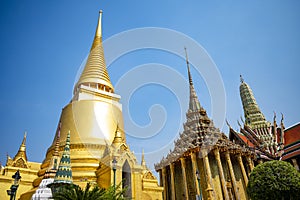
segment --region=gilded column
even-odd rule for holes
[[[193,170],[194,184],[195,182],[196,192],[199,196],[200,194],[200,190],[198,189],[202,186],[200,185],[199,184],[197,179],[197,175],[196,173],[198,170],[196,157],[196,153],[195,152],[191,154],[192,166]]]
[[[163,183],[163,180],[162,169],[160,169],[159,172],[159,181],[161,187]]]
[[[174,177],[175,179],[174,174],[174,163],[171,163],[170,165],[171,179],[171,199],[174,200],[175,200],[175,186],[174,179],[175,181]]]
[[[162,199],[167,199],[167,191],[166,178],[167,180],[166,173],[166,169],[164,166],[162,169],[162,173],[163,185],[164,191],[163,192],[163,196],[164,198]]]
[[[207,187],[206,191],[208,192],[208,198],[209,200],[213,200],[215,199],[214,196],[215,198],[212,182],[212,177],[210,167],[208,156],[207,150],[205,149],[203,149],[202,152],[204,167],[206,173]]]
[[[183,182],[184,189],[185,195],[185,199],[188,200],[188,190],[187,186],[186,171],[186,167],[185,160],[184,158],[180,158],[182,170]]]
[[[241,200],[240,199],[237,187],[235,176],[232,165],[229,152],[227,150],[225,153],[225,157],[227,162],[230,174],[232,184],[235,196],[237,200]]]
[[[237,156],[238,161],[243,175],[246,186],[248,183],[248,179],[244,166],[240,152]]]
[[[250,171],[252,171],[254,167],[250,156],[247,156],[247,161],[250,168]]]
[[[222,197],[226,200],[229,200],[229,197],[227,188],[225,179],[222,165],[220,155],[219,150],[217,147],[215,150],[214,148],[214,152],[215,158],[217,162],[219,172],[223,193],[224,196]]]

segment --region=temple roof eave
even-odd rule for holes
[[[210,145],[205,145],[201,144],[201,145],[186,149],[185,151],[180,153],[176,152],[176,147],[164,158],[163,156],[163,158],[159,163],[155,164],[155,170],[158,171],[163,168],[171,164],[172,163],[180,161],[180,158],[186,157],[190,155],[192,153],[200,153],[202,148],[203,149],[211,151],[217,148],[218,150],[219,148],[220,152],[224,152],[228,151],[235,154],[240,153],[252,156],[253,158],[255,153],[248,148],[244,147],[241,146],[232,142],[226,138],[224,140],[224,134],[220,133],[220,137],[216,144]]]

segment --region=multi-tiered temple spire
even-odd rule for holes
[[[252,91],[250,87],[244,80],[240,74],[240,82],[241,80],[240,89],[240,94],[243,107],[244,111],[245,121],[242,120],[244,124],[243,128],[239,123],[240,127],[240,131],[242,134],[238,133],[231,128],[230,129],[230,138],[238,143],[249,147],[256,150],[258,154],[262,159],[266,159],[268,160],[277,158],[281,156],[283,152],[283,143],[281,140],[284,134],[284,126],[278,128],[276,121],[276,114],[274,113],[273,125],[266,120],[257,103],[255,99]]]
[[[14,157],[13,159],[9,156],[7,154],[7,159],[6,166],[10,166],[22,168],[28,168],[26,150],[26,135],[27,133],[25,131],[23,138],[23,140],[20,146],[18,151]]]
[[[60,134],[61,124],[60,122],[58,129],[57,135],[56,138],[55,147],[53,152],[52,155],[48,169],[46,171],[44,179],[45,178],[54,178],[56,174],[58,167],[58,165],[60,161],[59,153],[60,149],[59,150],[60,142]]]
[[[54,151],[53,151],[49,166],[45,173],[45,174],[41,183],[40,183],[38,188],[33,195],[31,199],[37,200],[52,199],[52,192],[50,188],[49,189],[48,184],[49,186],[53,184],[54,178],[57,172],[59,160],[60,160],[59,153],[60,134],[61,124],[59,124],[58,130],[56,138],[56,142]]]
[[[34,188],[38,187],[41,180],[45,177],[45,173],[49,168],[53,154],[58,147],[62,150],[64,146],[68,131],[70,131],[72,140],[70,144],[71,152],[71,161],[76,160],[76,168],[72,169],[72,177],[76,184],[83,186],[84,183],[79,181],[83,177],[90,181],[94,181],[100,178],[94,173],[98,168],[99,161],[103,156],[104,151],[106,144],[111,145],[114,139],[116,128],[118,124],[119,136],[121,136],[122,142],[126,142],[122,112],[122,106],[119,102],[120,96],[114,93],[114,89],[110,81],[107,69],[105,63],[104,52],[102,44],[102,12],[100,11],[93,42],[84,68],[74,88],[74,94],[72,99],[63,109],[59,120],[60,134],[60,139],[57,143],[58,133],[57,131],[51,145],[48,149],[44,160],[38,173],[38,177],[34,182]]]
[[[164,199],[195,199],[195,196],[205,199],[247,199],[244,186],[247,185],[248,179],[245,169],[243,165],[243,161],[247,156],[251,163],[251,157],[254,157],[254,153],[230,141],[219,129],[215,127],[212,121],[207,115],[206,110],[201,106],[196,94],[193,83],[186,49],[185,48],[190,93],[189,108],[186,114],[186,121],[183,125],[183,132],[179,134],[178,138],[174,143],[174,148],[164,157],[155,166],[156,171],[160,173],[161,182],[164,187]],[[238,185],[235,172],[239,166],[242,171],[243,177],[239,177],[240,181],[243,179],[245,184]],[[226,173],[226,181],[225,178],[223,168],[230,169]],[[232,164],[231,158],[238,158]],[[228,185],[233,188],[228,190]]]
[[[114,89],[109,77],[106,67],[102,42],[102,11],[100,11],[99,14],[98,24],[95,35],[93,43],[84,69],[74,89],[74,95],[81,84],[82,85],[113,93]]]
[[[241,85],[240,83],[240,94],[243,107],[244,111],[245,120],[245,124],[254,129],[261,127],[266,127],[270,126],[270,123],[266,121],[266,120],[257,103],[255,99],[252,91],[248,84],[244,82],[244,80],[240,74]]]
[[[66,183],[70,184],[73,182],[72,179],[71,158],[70,160],[70,131],[67,136],[66,142],[62,156],[54,179],[54,184],[59,183]]]
[[[124,142],[121,131],[120,130],[118,124],[115,132],[115,136],[113,141],[112,144],[114,147],[118,147],[120,144],[124,143]]]
[[[16,155],[15,154],[14,160],[17,160],[18,158],[22,158],[26,161],[27,161],[26,148],[26,137],[27,133],[25,131],[23,138],[23,140]]]
[[[162,159],[160,163],[155,166],[156,170],[173,162],[177,160],[187,152],[195,148],[219,145],[221,142],[223,146],[229,146],[232,144],[220,130],[215,127],[212,121],[208,116],[205,109],[201,106],[196,93],[193,82],[191,74],[190,69],[186,47],[185,49],[187,69],[189,82],[190,95],[189,104],[189,108],[186,114],[187,119],[183,126],[184,129],[182,133],[180,133],[179,137],[174,143],[174,148],[167,156],[167,157]],[[232,146],[233,149],[237,147]]]
[[[188,56],[186,48],[184,48],[185,50],[186,60],[188,75],[189,80],[190,96],[189,106],[189,110],[194,112],[200,110],[201,106],[196,93],[194,87],[191,74],[190,70],[189,59],[188,61]]]
[[[188,75],[189,83],[190,98],[189,99],[189,108],[186,114],[187,120],[187,122],[184,127],[187,131],[189,128],[189,131],[193,130],[194,131],[198,131],[204,127],[207,127],[210,122],[211,124],[211,121],[207,115],[206,111],[201,105],[195,90],[190,69],[190,65],[186,48],[183,49],[185,49],[186,61]]]
[[[55,163],[52,157],[58,154],[56,150],[65,147],[54,181],[49,187],[55,192],[57,187],[66,184],[72,183],[77,185],[83,187],[89,182],[97,183],[101,188],[107,188],[113,184],[113,178],[112,161],[114,157],[117,161],[116,166],[116,183],[122,182],[122,187],[128,187],[127,193],[123,196],[135,199],[144,199],[149,197],[152,199],[161,199],[162,188],[158,186],[156,178],[144,177],[144,171],[138,163],[135,156],[126,143],[122,110],[122,105],[119,101],[121,97],[115,93],[106,68],[102,43],[102,12],[100,11],[97,28],[87,61],[81,74],[74,88],[72,100],[63,108],[59,122],[59,129],[56,133],[53,142],[47,151],[46,156],[37,174],[38,176],[33,182],[33,189],[24,194],[22,200],[31,195],[40,185],[42,190],[45,182],[52,178],[45,178],[49,170],[55,168]]]

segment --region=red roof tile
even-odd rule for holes
[[[247,144],[248,144],[249,147],[254,147],[253,143],[250,142],[246,136],[239,134],[237,135]]]
[[[285,140],[285,144],[284,144],[285,146],[289,145],[298,141],[300,141],[300,123],[297,124],[285,130],[284,136]]]

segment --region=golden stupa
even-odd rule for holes
[[[113,93],[113,88],[105,64],[104,53],[102,43],[101,24],[102,12],[100,11],[99,19],[94,40],[85,66],[77,84],[75,85],[73,98],[69,104],[63,108],[59,122],[61,138],[60,143],[61,151],[65,143],[65,139],[69,130],[71,134],[71,140],[70,144],[73,175],[73,179],[76,184],[80,184],[80,180],[85,179],[89,181],[98,181],[95,172],[99,166],[99,161],[102,157],[106,144],[111,144],[114,138],[114,134],[118,126],[120,130],[124,130],[123,125],[122,106],[119,102],[120,96]],[[41,169],[38,174],[39,178],[35,180],[34,184],[35,188],[39,183],[48,167],[51,156],[54,150],[57,133],[46,154],[46,157],[41,166]],[[122,138],[125,143],[125,137],[122,131]]]
[[[63,108],[52,145],[48,148],[45,158],[41,164],[39,170],[35,169],[36,175],[34,179],[31,175],[32,185],[30,191],[27,184],[27,191],[22,190],[22,183],[19,187],[23,194],[18,194],[21,200],[29,200],[36,191],[43,179],[47,179],[46,171],[52,169],[51,159],[57,145],[57,141],[59,141],[60,156],[61,156],[66,140],[68,132],[70,132],[70,153],[73,183],[83,187],[89,182],[96,183],[101,187],[106,188],[113,184],[114,177],[112,163],[113,159],[117,159],[116,170],[116,181],[118,183],[125,179],[122,186],[129,188],[126,194],[128,197],[136,199],[162,199],[162,187],[159,187],[157,180],[147,168],[143,159],[141,165],[137,163],[137,159],[126,143],[122,112],[122,106],[119,102],[120,96],[114,93],[114,88],[110,80],[106,67],[102,42],[102,11],[100,11],[97,28],[92,46],[84,68],[78,81],[75,85],[73,93],[73,97],[69,104]],[[9,197],[5,195],[5,199]]]

